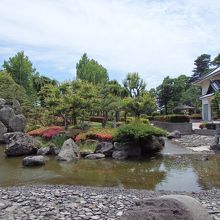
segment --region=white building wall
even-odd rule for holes
[[[205,116],[204,107],[205,104],[208,104],[208,121],[211,121],[212,119],[211,103],[211,98],[204,98],[206,99],[202,99],[202,119],[205,120]]]

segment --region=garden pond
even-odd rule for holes
[[[116,187],[155,190],[190,191],[199,191],[203,189],[220,188],[220,155],[208,155],[209,160],[204,160],[202,154],[193,154],[185,148],[173,144],[169,141],[166,141],[165,149],[158,155],[137,160],[118,161],[110,159],[98,160],[88,160],[82,159],[78,161],[70,163],[56,161],[54,157],[50,157],[45,166],[34,168],[26,168],[22,167],[22,157],[6,158],[4,154],[4,146],[0,146],[0,186],[14,186],[23,185],[46,184],[61,184],[91,186]]]

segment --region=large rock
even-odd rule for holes
[[[181,132],[177,130],[176,130],[172,132],[168,135],[168,139],[181,138]]]
[[[61,149],[60,147],[50,146],[50,150],[49,154],[52,155],[58,155]]]
[[[101,153],[93,153],[95,154],[90,154],[86,156],[85,155],[85,159],[89,159],[93,160],[97,159],[101,159],[105,158],[105,155]]]
[[[27,156],[29,157],[25,157],[22,162],[23,166],[40,166],[45,165],[45,158],[42,156]]]
[[[14,110],[8,106],[2,106],[4,107],[0,108],[0,121],[7,127],[9,127],[9,123],[10,119],[14,118],[15,116]]]
[[[160,151],[164,148],[165,144],[165,142],[164,138],[155,136],[149,136],[149,137],[145,139],[141,146],[142,154],[143,155],[150,155],[148,154],[158,152]]]
[[[49,155],[50,153],[50,147],[42,147],[38,149],[37,154],[38,155]]]
[[[22,110],[20,104],[18,100],[14,99],[13,102],[12,107],[14,110],[16,114],[21,114],[22,112]]]
[[[60,151],[60,148],[58,147],[50,146],[48,147],[42,147],[38,149],[37,154],[38,155],[58,155]]]
[[[142,200],[138,202],[136,202],[136,206],[130,211],[126,211],[124,215],[119,220],[154,220],[152,219],[161,220],[212,220],[208,213],[197,200],[191,197],[182,195],[167,195],[169,196],[164,196],[156,198]]]
[[[7,134],[3,135],[4,140],[9,144],[6,145],[5,154],[8,156],[16,156],[29,155],[36,154],[38,149],[35,146],[33,139],[28,135],[24,133],[20,132],[15,132],[11,133],[5,133]]]
[[[141,146],[140,146],[136,143],[135,142],[131,143],[133,142],[125,143],[116,143],[118,142],[114,143],[114,152],[120,151],[124,152],[120,154],[121,155],[127,155],[125,156],[121,156],[124,157],[140,157],[142,154]],[[116,155],[119,155],[119,154],[120,153],[115,153],[113,158],[115,159]]]
[[[80,159],[80,154],[79,149],[75,142],[70,138],[71,139],[69,139],[64,142],[62,147],[57,157],[57,160],[64,161],[70,161],[78,159]]]
[[[0,108],[4,106],[6,104],[6,100],[2,98],[0,98]]]
[[[115,159],[119,160],[123,160],[127,158],[128,158],[128,152],[126,151],[114,151],[112,155],[112,158]]]
[[[6,132],[7,134],[7,129],[5,125],[0,121],[0,142],[4,142],[4,140],[3,136]]]
[[[214,144],[216,145],[212,145],[211,144],[210,149],[216,151],[220,151],[220,144]]]
[[[24,115],[20,114],[18,115],[13,116],[15,117],[10,118],[9,123],[9,127],[10,131],[16,132],[17,131],[21,131],[23,132],[25,128],[26,124],[26,117],[25,119]]]
[[[114,147],[112,143],[108,142],[102,142],[98,144],[95,150],[95,153],[99,153],[103,154],[107,157],[111,157],[114,150]]]

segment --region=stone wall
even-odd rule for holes
[[[181,132],[181,134],[192,134],[193,132],[192,127],[192,123],[178,123],[164,122],[156,121],[152,121],[151,123],[156,126],[163,129],[169,131],[167,132],[171,132],[177,130]]]

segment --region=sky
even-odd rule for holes
[[[0,64],[18,52],[23,50],[32,62],[35,68],[42,74],[60,81],[74,79],[76,71],[75,66],[84,52],[104,66],[108,71],[110,79],[117,79],[120,83],[128,72],[139,72],[142,78],[146,81],[148,89],[158,86],[166,76],[175,77],[181,74],[192,75],[193,61],[203,53],[208,53],[214,58],[220,51],[220,0],[214,0],[100,0],[0,0]]]

